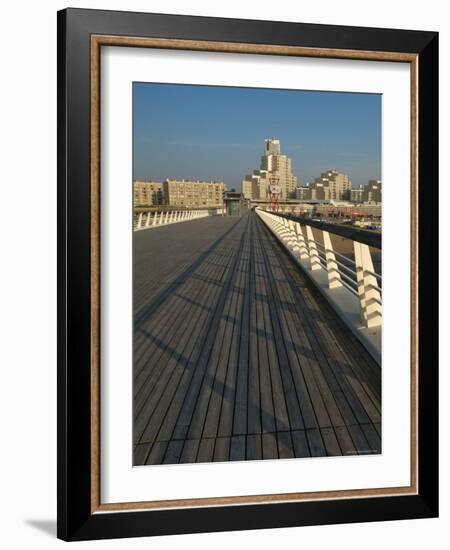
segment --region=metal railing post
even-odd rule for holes
[[[368,245],[354,241],[354,246],[357,282],[360,301],[361,321],[369,328],[381,325],[382,321],[381,297],[376,277],[374,275],[373,263]]]
[[[320,269],[321,267],[319,255],[317,248],[316,243],[314,239],[312,230],[310,226],[306,226],[307,237],[308,241],[309,254],[311,263],[311,270],[314,271]]]
[[[332,245],[331,239],[329,233],[326,231],[322,231],[324,244],[326,261],[328,277],[328,284],[330,289],[337,288],[342,286],[342,282],[341,277],[336,259]]]

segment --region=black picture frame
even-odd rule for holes
[[[437,517],[438,511],[438,159],[438,33],[431,32],[201,17],[77,9],[58,11],[58,533],[58,537],[65,540],[80,540],[329,524]],[[403,52],[418,55],[418,100],[417,109],[418,141],[418,364],[418,491],[416,495],[221,506],[92,513],[91,489],[94,482],[91,455],[91,315],[91,146],[91,72],[91,35],[128,36],[291,46],[359,51]]]

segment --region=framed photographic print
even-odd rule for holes
[[[437,269],[438,34],[433,32],[350,27],[75,9],[58,12],[58,241],[59,245],[58,454],[58,537],[75,540],[433,517],[438,514]]]

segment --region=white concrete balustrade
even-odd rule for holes
[[[318,288],[338,314],[376,360],[381,365],[381,340],[382,304],[381,275],[375,273],[369,246],[353,240],[354,260],[342,255],[333,249],[329,231],[312,227],[302,222],[302,224],[279,215],[257,208],[255,212],[290,253],[296,262]]]
[[[154,228],[170,224],[184,222],[207,217],[211,214],[208,210],[185,210],[181,211],[175,210],[170,211],[160,211],[140,213],[135,218],[134,229],[135,231]]]

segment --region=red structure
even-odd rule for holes
[[[269,187],[270,209],[273,212],[278,212],[279,208],[279,201],[281,193],[281,187],[279,184],[279,177],[275,176],[271,176],[269,179]]]

